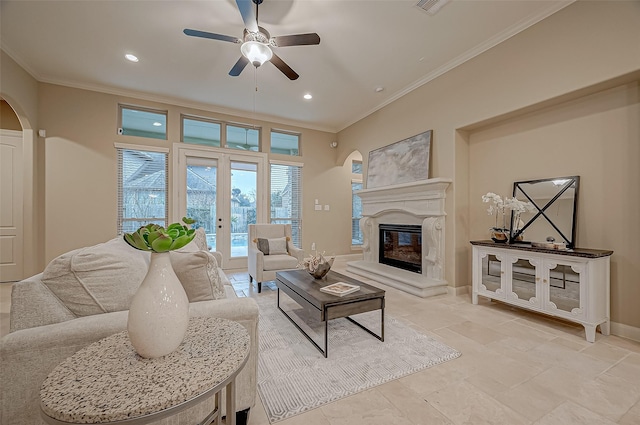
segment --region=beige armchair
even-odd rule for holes
[[[259,294],[261,292],[262,282],[267,281],[274,280],[278,271],[295,269],[299,263],[303,261],[304,255],[304,251],[294,246],[291,240],[291,224],[249,224],[248,270],[250,277],[250,282],[256,280]]]

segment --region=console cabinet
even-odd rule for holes
[[[473,248],[472,285],[472,302],[477,305],[479,296],[497,300],[513,305],[582,324],[585,329],[587,342],[595,342],[596,327],[600,325],[600,330],[603,335],[608,335],[610,330],[610,258],[612,251],[581,249],[558,251],[515,244],[498,244],[491,241],[472,241]]]

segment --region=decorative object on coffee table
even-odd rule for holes
[[[173,352],[181,343],[187,330],[189,315],[189,300],[183,287],[172,267],[169,251],[181,248],[193,240],[196,231],[178,223],[173,223],[166,229],[154,223],[140,227],[135,233],[125,233],[124,238],[127,243],[137,249],[151,252],[151,259],[148,271],[136,293],[132,299],[128,315],[127,329],[129,338],[137,353],[143,358],[157,358]],[[185,224],[190,224],[194,221],[185,217],[183,220]]]
[[[333,263],[335,256],[327,260],[322,253],[316,253],[316,254],[306,259],[300,264],[297,266],[303,268],[316,279],[323,279],[330,270]]]

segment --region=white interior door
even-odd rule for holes
[[[179,144],[174,144],[174,189],[177,193],[177,200],[173,208],[173,222],[184,216],[196,219],[195,227],[205,227],[208,243],[211,250],[220,252],[223,256],[223,268],[228,269],[247,268],[248,224],[266,221],[266,154],[251,152],[235,152],[224,149],[211,148]]]
[[[0,282],[11,282],[23,279],[23,170],[22,132],[5,130],[0,130]]]

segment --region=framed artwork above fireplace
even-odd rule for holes
[[[429,169],[430,151],[432,136],[432,130],[427,131],[392,144],[369,152],[367,172],[367,189],[425,180],[429,179]]]

